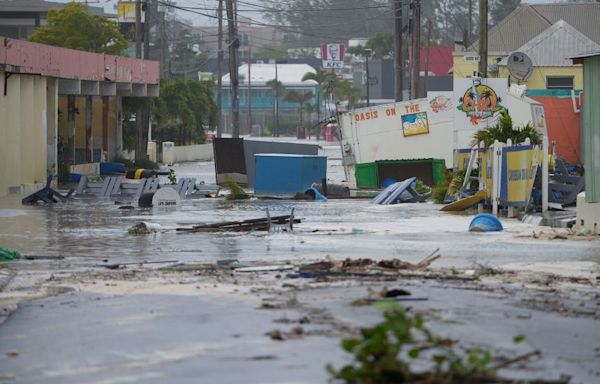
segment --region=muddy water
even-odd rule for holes
[[[331,200],[327,202],[272,201],[254,200],[239,202],[227,202],[222,199],[209,199],[185,200],[180,207],[167,209],[145,209],[121,210],[115,202],[84,199],[72,199],[68,203],[37,207],[21,207],[18,199],[11,198],[0,201],[0,245],[17,249],[26,254],[51,255],[63,255],[74,263],[85,265],[97,263],[101,260],[124,262],[176,259],[186,262],[213,262],[220,259],[235,258],[248,261],[257,260],[272,261],[321,258],[329,255],[337,258],[354,257],[388,258],[395,257],[416,262],[438,247],[443,257],[436,262],[436,266],[467,267],[475,262],[493,266],[516,262],[565,261],[594,260],[598,255],[598,242],[553,240],[549,241],[528,239],[517,237],[535,227],[513,220],[503,219],[505,231],[499,233],[477,234],[466,232],[472,216],[442,214],[436,204],[405,204],[393,206],[374,206],[366,200]],[[230,233],[226,234],[204,233],[177,233],[174,228],[196,224],[264,217],[267,207],[272,215],[289,214],[294,207],[296,217],[302,218],[302,224],[296,225],[294,233]],[[138,236],[128,235],[127,229],[142,221],[157,223],[164,229],[161,233]]]

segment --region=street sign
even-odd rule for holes
[[[121,1],[117,4],[117,8],[118,22],[121,23],[136,23],[136,1]],[[143,23],[145,20],[145,12],[142,6],[141,15],[141,22]]]
[[[344,68],[344,60],[345,48],[344,44],[336,43],[323,43],[322,46],[322,50],[321,54],[324,68]]]

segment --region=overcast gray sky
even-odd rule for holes
[[[191,22],[195,25],[216,25],[216,19],[207,17],[184,11],[178,10],[177,14],[181,17]],[[195,7],[216,9],[218,4],[218,0],[176,0],[175,2],[177,6],[186,7]],[[116,6],[119,1],[117,0],[88,0],[87,2],[89,6],[98,7],[104,7],[106,13],[117,13]],[[240,15],[246,16],[256,20],[261,20],[260,13],[254,12],[245,14],[240,11]],[[199,10],[200,13],[215,14],[215,11],[203,10]],[[244,0],[248,2],[260,4],[261,0]],[[66,3],[73,0],[49,0]],[[77,2],[86,3],[86,0],[74,0]],[[243,9],[240,5],[239,9]]]
[[[216,25],[216,19],[210,18],[184,11],[177,11],[177,14],[181,17],[191,22],[195,25]],[[216,9],[218,2],[217,0],[176,0],[176,5],[184,7],[191,7],[212,8]],[[116,13],[116,5],[119,0],[88,0],[87,3],[91,6],[99,7],[102,6],[107,13]],[[526,0],[521,3],[533,4],[563,2],[566,0]],[[261,20],[260,13],[254,12],[245,14],[240,11],[240,15],[249,17],[255,20]],[[261,0],[244,0],[247,2],[251,2],[257,4],[261,4]],[[63,2],[65,3],[73,0],[51,0],[54,1]],[[201,10],[199,12],[211,14],[215,12]],[[78,2],[85,3],[85,0],[74,0]],[[239,8],[243,9],[241,5]]]

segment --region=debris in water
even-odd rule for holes
[[[160,224],[155,223],[141,222],[129,228],[128,233],[131,235],[141,235],[159,232],[161,228]]]
[[[298,326],[291,329],[287,332],[283,332],[278,329],[271,331],[265,334],[274,340],[282,341],[290,339],[295,339],[302,338],[305,333],[303,327]]]
[[[482,213],[475,216],[472,220],[469,226],[469,232],[485,232],[502,231],[503,229],[502,225],[496,216],[491,214]]]
[[[231,192],[225,196],[225,200],[242,200],[249,199],[250,195],[243,190],[233,179],[229,178],[224,182],[224,186]]]
[[[314,277],[319,273],[323,275],[332,274],[347,274],[371,272],[375,270],[403,270],[416,271],[426,269],[434,261],[441,257],[438,248],[428,256],[418,263],[415,264],[397,259],[392,259],[377,261],[368,258],[354,259],[346,259],[342,261],[327,258],[326,260],[303,265],[299,267],[299,276],[291,276],[294,277]]]
[[[294,218],[293,208],[290,215],[286,215],[270,217],[267,209],[267,216],[262,218],[250,219],[239,221],[230,221],[208,224],[196,225],[190,228],[177,228],[176,231],[197,232],[210,232],[231,231],[235,232],[254,231],[269,231],[273,225],[284,225],[289,226],[290,231],[293,230],[293,224],[302,222],[300,221],[302,220]]]
[[[17,251],[13,249],[9,248],[4,248],[0,247],[0,261],[8,261],[15,260],[21,258],[21,254]]]

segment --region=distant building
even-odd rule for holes
[[[270,64],[251,64],[250,69],[250,88],[248,80],[248,65],[244,64],[239,67],[239,101],[241,133],[251,133],[251,126],[256,125],[270,130],[274,123],[275,105],[275,90],[266,83],[276,78],[282,85],[282,89],[279,93],[279,119],[280,127],[294,128],[289,124],[297,124],[299,115],[299,104],[283,101],[287,91],[294,90],[300,93],[311,93],[316,96],[306,104],[316,105],[319,88],[315,81],[302,81],[303,76],[309,72],[314,73],[316,69],[306,64],[277,64],[277,76],[274,62]],[[230,74],[226,74],[222,79],[223,88],[222,97],[222,119],[225,132],[231,132]],[[310,121],[311,113],[305,113],[305,126],[309,126],[317,121]],[[248,108],[250,99],[252,120],[251,125],[248,119]],[[321,108],[322,117],[325,113]],[[316,117],[315,111],[311,117]],[[250,98],[248,96],[250,89]]]
[[[533,56],[534,73],[523,83],[531,90],[558,89],[573,89],[580,90],[582,86],[582,66],[571,64],[567,58],[574,53],[581,52],[580,48],[587,47],[591,49],[600,43],[600,29],[597,24],[600,19],[600,3],[563,3],[559,4],[521,5],[488,32],[488,77],[508,77],[505,58],[515,51],[525,51]],[[475,41],[469,48],[454,51],[453,74],[457,78],[471,77],[477,69],[479,60],[478,51],[479,42]]]
[[[429,47],[429,61],[427,61],[427,46],[422,46],[420,54],[420,83],[419,81],[420,95],[424,96],[427,91],[452,91],[452,77],[449,73],[452,66],[452,47],[448,46],[433,46]],[[371,79],[371,83],[369,91],[371,102],[376,104],[395,100],[395,80],[394,59],[369,59],[369,76]],[[362,59],[354,65],[354,84],[363,90],[363,96],[366,96],[366,68],[365,61]],[[404,96],[404,101],[409,98],[409,72],[405,69],[403,82]],[[428,75],[426,80],[425,73],[426,68]]]
[[[0,101],[0,165],[0,197],[10,194],[30,193],[44,185],[48,175],[56,175],[60,166],[84,163],[110,161],[123,150],[121,100],[123,96],[146,98],[158,96],[160,75],[158,62],[75,50],[18,40],[0,36],[0,87],[3,91]]]
[[[559,3],[555,4],[522,4],[488,32],[488,77],[509,78],[512,83],[518,82],[527,86],[526,95],[543,104],[545,109],[549,140],[557,142],[557,153],[569,163],[582,163],[581,156],[580,107],[580,93],[583,87],[583,67],[579,64],[573,64],[568,58],[580,52],[600,50],[600,29],[597,24],[600,19],[600,3]],[[453,52],[453,66],[452,71],[454,78],[471,77],[477,70],[479,60],[478,47],[479,42],[475,41],[470,47]],[[533,66],[531,75],[525,80],[519,81],[508,75],[507,58],[512,52],[524,52],[531,58]]]
[[[67,3],[52,2],[40,0],[0,0],[0,36],[8,37],[23,40],[28,39],[37,27],[45,25],[47,20],[48,11],[52,9],[63,8]],[[91,14],[114,18],[117,17],[113,14],[105,14],[103,8],[89,6],[88,10]]]

